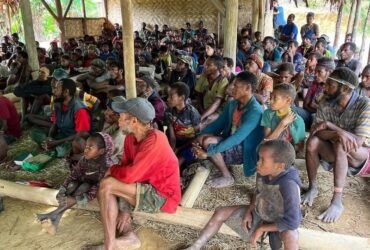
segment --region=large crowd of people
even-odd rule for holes
[[[196,160],[209,159],[220,173],[206,183],[214,188],[223,188],[235,184],[229,165],[242,164],[245,177],[257,174],[256,189],[251,204],[218,208],[190,249],[200,249],[219,229],[224,222],[237,232],[244,240],[254,243],[265,233],[269,233],[271,249],[279,249],[283,242],[285,249],[298,249],[298,230],[301,220],[300,203],[311,206],[318,193],[316,177],[319,165],[334,173],[333,197],[328,207],[318,218],[325,222],[334,222],[339,219],[343,210],[342,194],[347,176],[370,176],[370,122],[370,65],[362,67],[357,56],[357,46],[348,37],[336,53],[327,35],[320,33],[312,12],[307,14],[307,23],[299,29],[294,22],[295,14],[290,14],[285,23],[283,11],[275,0],[275,35],[262,37],[260,31],[253,32],[250,24],[242,28],[238,35],[236,60],[223,56],[223,46],[217,43],[218,34],[209,32],[200,20],[195,29],[188,22],[182,29],[175,29],[165,24],[160,31],[158,24],[151,30],[142,22],[142,28],[134,33],[137,98],[125,100],[125,90],[122,32],[119,23],[111,26],[106,22],[99,37],[70,38],[59,45],[58,41],[51,41],[48,51],[36,42],[40,69],[38,79],[32,79],[32,70],[28,63],[27,44],[20,43],[18,33],[3,37],[0,53],[0,129],[0,159],[6,158],[8,146],[20,138],[23,130],[29,129],[33,140],[44,150],[68,160],[71,173],[60,188],[57,197],[59,208],[47,214],[39,214],[36,218],[54,234],[64,211],[76,204],[84,205],[98,196],[105,239],[104,244],[97,249],[114,249],[123,246],[137,246],[141,244],[131,225],[131,211],[174,213],[181,200],[180,176],[183,169]],[[307,165],[308,189],[300,196],[301,181],[294,165],[295,155],[304,156]],[[21,99],[21,110],[17,111],[13,103],[6,97],[10,92]],[[12,166],[8,171],[17,171],[20,167]],[[302,44],[296,40],[300,34]]]

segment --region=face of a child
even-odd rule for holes
[[[254,60],[248,59],[246,65],[245,63],[244,69],[249,72],[252,73],[256,74],[257,73],[259,69],[257,64]]]
[[[181,104],[182,103],[184,103],[184,98],[183,96],[179,96],[176,91],[175,89],[170,89],[168,99],[168,106],[172,108],[177,106]]]
[[[259,151],[259,159],[257,163],[257,173],[262,176],[277,176],[284,168],[282,163],[275,163],[274,159],[273,159],[271,150],[262,147]]]
[[[104,153],[104,149],[99,149],[97,145],[97,144],[94,139],[88,138],[84,151],[84,155],[85,159],[89,160],[98,158],[100,156]]]
[[[287,50],[289,52],[293,53],[294,55],[295,51],[296,53],[297,47],[295,47],[294,43],[289,43]]]
[[[277,111],[278,110],[284,109],[291,106],[292,101],[291,98],[276,91],[271,92],[270,105],[271,110]]]
[[[320,66],[316,66],[315,71],[316,76],[319,81],[325,81],[327,78],[329,74],[328,73],[328,72],[325,67]]]
[[[234,99],[239,101],[244,97],[245,97],[248,91],[248,85],[246,84],[241,83],[239,79],[237,78],[232,82],[234,83],[230,86],[232,89],[232,95],[234,98]]]
[[[218,69],[216,65],[213,60],[207,60],[205,64],[205,75],[208,76],[215,74],[218,70]]]
[[[61,59],[61,65],[65,67],[69,66],[70,63],[68,59],[62,58]]]
[[[369,88],[370,86],[370,69],[368,70],[365,71],[365,69],[362,73],[362,86],[366,88]]]
[[[284,83],[288,84],[291,83],[293,76],[290,72],[286,71],[282,71],[279,73],[279,77],[280,83]]]
[[[307,67],[313,67],[317,65],[317,58],[314,56],[310,56],[307,61]]]
[[[206,52],[207,56],[212,56],[214,54],[214,50],[211,46],[207,45],[206,46]]]

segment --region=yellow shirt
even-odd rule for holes
[[[200,75],[202,76],[197,80],[195,87],[195,90],[200,93],[204,93],[203,104],[205,109],[206,109],[213,104],[217,96],[218,97],[224,99],[226,94],[226,90],[228,83],[228,81],[226,77],[217,82],[214,83],[211,89],[209,89],[209,83],[207,79],[204,75]]]

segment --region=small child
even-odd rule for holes
[[[111,137],[105,133],[94,133],[87,139],[84,155],[72,171],[70,175],[66,178],[57,195],[56,195],[59,205],[57,209],[47,214],[37,214],[37,221],[41,222],[43,228],[49,233],[54,235],[56,233],[58,225],[62,216],[66,210],[72,207],[76,204],[81,205],[85,205],[90,201],[96,198],[100,180],[103,178],[107,170],[113,164],[111,157],[113,149],[113,145]]]
[[[294,80],[295,73],[294,64],[290,63],[281,63],[278,67],[277,71],[278,77],[278,84],[283,84],[283,83],[287,84],[291,84],[296,87],[294,84],[295,83]]]
[[[298,250],[298,228],[301,222],[300,197],[300,190],[301,182],[297,171],[293,166],[295,158],[295,152],[293,146],[289,143],[283,140],[270,140],[261,144],[259,150],[259,159],[257,163],[257,174],[256,189],[249,206],[245,205],[241,205],[225,207],[219,207],[201,232],[199,237],[195,242],[188,250],[197,250],[204,246],[218,231],[222,225],[224,223],[236,232],[242,239],[255,245],[261,236],[266,232],[269,236],[270,247],[274,250],[280,249],[283,243],[285,249]]]
[[[167,134],[171,146],[177,154],[179,161],[180,167],[186,159],[186,162],[193,160],[191,149],[191,141],[195,138],[196,132],[196,127],[199,127],[201,117],[197,109],[187,102],[190,92],[188,85],[182,82],[175,82],[171,87],[169,92],[168,103],[169,108],[166,110],[164,118],[165,124],[168,128],[167,130]]]
[[[368,64],[363,70],[361,76],[361,82],[356,90],[359,94],[363,96],[370,97],[370,64]]]
[[[291,109],[291,107],[295,98],[296,94],[294,87],[288,84],[282,84],[275,87],[272,93],[270,105],[270,108],[265,110],[262,117],[261,124],[264,128],[264,136],[265,140],[282,139],[290,142],[298,148],[303,145],[305,138],[305,124],[302,118]]]

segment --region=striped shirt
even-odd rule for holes
[[[314,124],[324,121],[328,121],[343,129],[360,137],[364,138],[364,147],[370,147],[370,99],[366,97],[360,95],[354,91],[351,98],[343,112],[339,112],[337,107],[336,102],[323,100],[320,104],[316,114],[315,120]]]

